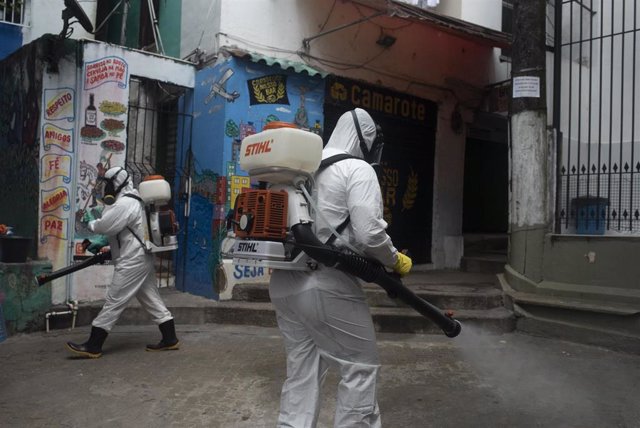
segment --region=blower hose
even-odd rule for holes
[[[310,224],[299,224],[292,227],[296,245],[302,249],[312,258],[326,266],[335,268],[358,277],[367,282],[374,283],[382,287],[392,299],[396,297],[439,326],[447,337],[456,337],[461,331],[461,323],[448,314],[443,313],[440,309],[418,296],[408,288],[404,286],[399,278],[389,274],[381,264],[373,260],[357,255],[342,252],[320,242],[311,229]]]
[[[48,282],[61,277],[86,268],[95,264],[102,263],[107,260],[111,259],[111,251],[106,251],[89,258],[79,263],[62,268],[47,275],[42,274],[35,277],[35,280],[39,286],[41,286]]]

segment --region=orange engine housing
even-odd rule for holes
[[[279,240],[284,240],[286,235],[288,211],[288,195],[286,191],[277,191],[246,189],[237,196],[235,203],[234,228],[237,237],[244,238]],[[246,230],[241,230],[238,225],[243,214],[250,216],[251,220]]]

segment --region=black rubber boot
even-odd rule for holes
[[[176,336],[174,320],[172,319],[159,325],[160,332],[162,333],[162,340],[157,344],[151,344],[146,346],[146,351],[155,351],[174,350],[178,350],[180,345],[179,341]]]
[[[92,326],[90,337],[85,343],[77,344],[71,342],[67,342],[68,349],[77,355],[86,358],[99,358],[102,354],[102,347],[108,335],[107,331],[98,327]]]

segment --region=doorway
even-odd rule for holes
[[[463,234],[485,234],[506,233],[508,229],[508,146],[506,141],[502,142],[472,138],[466,140],[464,173],[463,212]]]

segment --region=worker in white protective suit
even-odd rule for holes
[[[377,375],[380,366],[373,323],[361,284],[356,277],[339,270],[321,265],[314,271],[273,270],[270,284],[270,297],[276,309],[278,325],[284,340],[287,357],[287,377],[282,388],[278,427],[315,427],[318,418],[321,385],[330,366],[338,367],[341,378],[338,388],[334,427],[380,427],[381,423],[376,396]],[[385,231],[387,224],[383,219],[383,206],[380,187],[372,164],[380,160],[382,140],[376,138],[378,133],[374,121],[365,110],[358,108],[341,116],[322,154],[324,160],[341,153],[351,154],[359,159],[350,158],[334,163],[316,175],[317,200],[316,235],[323,243],[328,241],[332,234],[327,222],[335,229],[347,223],[334,245],[340,248],[347,243],[368,257],[375,259],[402,275],[408,273],[412,264],[411,259],[398,251]]]
[[[138,192],[134,188],[127,171],[120,166],[109,169],[99,181],[98,193],[105,206],[100,219],[95,219],[88,210],[83,219],[90,231],[107,236],[114,266],[114,274],[111,283],[108,287],[104,307],[93,321],[90,337],[85,343],[79,344],[67,342],[68,349],[80,356],[90,358],[99,358],[102,353],[102,346],[108,334],[131,299],[135,296],[143,307],[150,315],[161,331],[162,339],[158,344],[148,345],[146,349],[150,351],[161,350],[174,350],[179,348],[179,342],[176,336],[174,321],[172,315],[163,302],[157,288],[153,254],[149,253],[143,243],[147,239],[146,216],[142,200]]]

